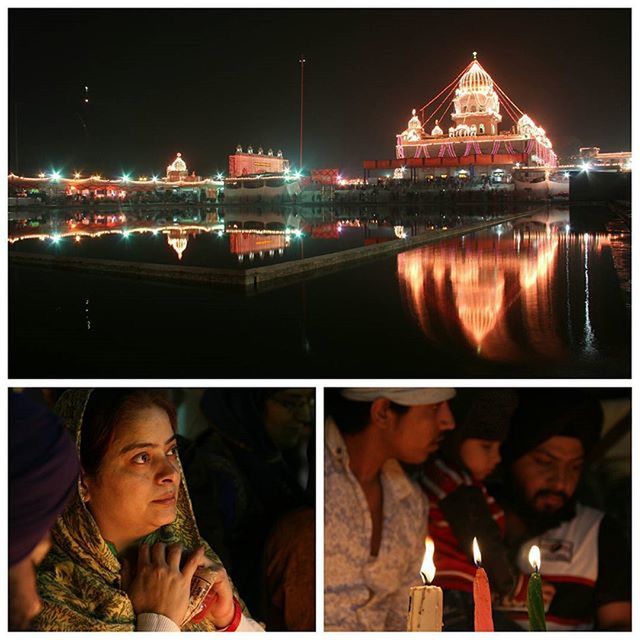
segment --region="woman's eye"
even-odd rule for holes
[[[148,453],[144,452],[135,456],[131,461],[137,464],[145,464],[150,461],[150,456]]]
[[[167,455],[173,456],[177,456],[178,454],[178,448],[177,446],[173,446],[167,453]]]

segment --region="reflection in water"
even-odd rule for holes
[[[243,233],[230,233],[230,251],[237,256],[239,261],[243,261],[246,255],[252,261],[256,255],[261,258],[266,255],[273,257],[276,253],[281,256],[284,252],[285,248],[290,244],[291,238],[290,234],[279,233],[268,235],[241,232]]]
[[[631,259],[629,247],[630,237],[630,232],[629,228],[625,222],[619,219],[614,219],[607,224],[607,228],[610,238],[612,257],[615,269],[621,289],[625,296],[626,305],[630,310],[631,304]]]
[[[466,345],[487,360],[518,362],[530,356],[554,360],[564,356],[569,341],[571,315],[562,313],[558,260],[560,251],[570,252],[578,250],[581,255],[585,276],[583,347],[585,355],[595,353],[597,341],[591,321],[590,302],[590,253],[599,252],[609,244],[609,236],[602,234],[571,234],[566,213],[562,216],[552,215],[527,219],[505,231],[504,227],[408,252],[398,256],[398,277],[405,304],[428,339],[443,345],[451,343]]]
[[[34,240],[49,241],[56,246],[64,238],[73,238],[76,243],[80,243],[83,239],[94,239],[106,236],[120,236],[127,238],[137,235],[150,234],[154,236],[161,234],[166,236],[168,245],[172,247],[181,261],[190,237],[203,233],[209,233],[221,230],[225,227],[216,213],[202,215],[197,211],[189,214],[189,221],[185,221],[179,212],[174,213],[169,221],[166,214],[147,217],[121,213],[101,214],[78,214],[63,218],[53,215],[15,220],[10,227],[8,238],[10,245],[20,241]]]
[[[182,260],[183,253],[186,249],[190,235],[195,236],[203,230],[201,229],[190,229],[183,227],[175,229],[170,229],[166,232],[167,238],[167,243],[173,248],[177,255],[179,260]]]
[[[596,351],[595,342],[595,338],[591,322],[590,311],[590,296],[589,273],[589,243],[590,239],[589,235],[585,233],[583,237],[585,245],[584,256],[585,297],[585,307],[584,311],[585,315],[584,328],[584,343],[585,351],[590,354],[594,353]]]
[[[250,294],[221,288],[212,295],[200,288],[174,283],[129,280],[88,272],[24,266],[17,260],[10,267],[9,362],[13,377],[119,377],[124,367],[132,377],[143,378],[184,370],[192,377],[243,377],[249,369],[263,378],[284,378],[293,371],[303,377],[403,378],[472,377],[626,377],[630,371],[630,311],[624,303],[630,271],[630,226],[614,227],[618,215],[603,207],[575,207],[528,213],[528,218],[433,244],[305,281],[262,288]],[[316,210],[300,207],[278,212],[228,209],[224,210],[143,210],[81,216],[79,211],[10,212],[11,255],[21,252],[62,257],[176,265],[191,267],[244,269],[265,263],[277,264],[395,239],[402,226],[409,237],[428,230],[481,222],[502,212],[430,209]],[[166,338],[166,325],[157,318],[168,318],[175,326],[216,326],[222,318],[242,340],[200,340],[197,350],[156,349]],[[128,330],[109,341],[116,316],[126,318]],[[393,335],[394,348],[381,351],[373,347],[384,333]],[[48,240],[16,241],[19,235],[45,234]],[[91,239],[90,234],[115,234]],[[341,331],[339,327],[357,327],[354,331]]]
[[[48,211],[13,211],[9,223],[9,241],[16,251],[59,256],[170,264],[180,261],[187,266],[210,267],[244,266],[245,260],[268,260],[273,263],[300,259],[404,238],[428,231],[448,228],[490,218],[498,212],[468,210],[464,212],[435,209],[406,209],[396,208],[335,210],[331,208],[229,208],[216,207],[183,210],[149,209],[105,212],[72,209]],[[149,236],[164,236],[174,255],[170,255]],[[108,236],[121,237],[128,241],[120,244]]]
[[[267,256],[272,258],[276,255],[282,256],[286,248],[290,246],[292,234],[301,233],[300,229],[301,219],[291,214],[273,211],[264,212],[250,211],[231,211],[225,218],[225,233],[229,234],[229,249],[232,254],[236,255],[239,262],[243,262],[246,256],[250,261],[256,257],[263,258]]]

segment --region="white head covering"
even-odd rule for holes
[[[379,398],[385,398],[400,405],[406,406],[435,404],[446,401],[454,397],[456,393],[454,388],[346,388],[341,391],[341,395],[346,399],[354,401],[367,402],[371,402]]]

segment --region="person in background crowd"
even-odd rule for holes
[[[429,499],[429,529],[435,545],[434,561],[437,568],[434,584],[443,588],[444,602],[443,621],[445,630],[473,630],[473,583],[476,571],[472,550],[473,537],[477,537],[482,556],[482,563],[488,574],[492,592],[507,595],[515,587],[515,572],[509,560],[504,542],[504,512],[487,490],[484,481],[494,472],[500,461],[500,445],[508,433],[510,419],[517,406],[517,394],[507,389],[488,389],[474,392],[454,431],[447,433],[436,457],[430,458],[421,469],[418,479]],[[495,630],[515,630],[512,622],[494,614]],[[456,400],[460,404],[461,395]]]
[[[532,389],[522,391],[518,408],[513,418],[510,433],[502,449],[506,474],[503,499],[506,515],[506,538],[521,574],[529,575],[531,568],[527,556],[532,545],[541,547],[541,577],[555,588],[555,593],[546,611],[547,629],[552,630],[631,630],[631,607],[630,552],[629,545],[617,523],[602,511],[586,506],[576,500],[576,491],[582,475],[584,464],[600,437],[603,415],[598,401],[588,393],[572,389]],[[526,599],[526,580],[522,580],[513,597],[505,598],[499,607],[526,628],[527,622]]]
[[[328,418],[325,429],[325,631],[405,631],[409,587],[417,583],[424,552],[428,507],[426,498],[418,486],[410,480],[399,463],[419,464],[436,451],[444,432],[454,428],[454,422],[447,401],[455,395],[454,389],[436,388],[353,388],[341,390],[328,400]]]
[[[75,488],[80,466],[74,443],[59,419],[49,411],[43,403],[39,403],[25,392],[9,391],[9,447],[8,454],[9,478],[9,630],[29,630],[33,618],[40,612],[42,605],[36,586],[35,570],[49,551],[50,545],[50,530]]]
[[[315,498],[313,389],[227,389],[207,389],[201,401],[201,408],[211,427],[197,437],[181,454],[198,524],[204,538],[218,550],[249,607],[263,620],[274,595],[266,592],[263,556],[267,539],[280,519],[300,509],[305,510],[311,529],[315,529],[314,510]],[[308,582],[315,584],[315,563],[311,564],[312,575],[307,575],[299,588],[287,586],[300,594],[307,593]],[[306,601],[299,596],[297,605],[315,611],[314,600]],[[313,537],[306,537],[305,541],[315,558]],[[289,540],[281,540],[280,544],[288,544]]]
[[[295,510],[285,515],[276,523],[266,543],[264,556],[265,612],[265,619],[268,630],[281,631],[306,631],[315,630],[315,514],[312,508],[307,507]]]

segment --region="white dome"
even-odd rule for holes
[[[470,67],[461,78],[459,82],[458,89],[458,93],[481,92],[487,92],[493,90],[493,81],[489,74],[485,71],[478,61],[474,60]]]
[[[176,158],[173,163],[168,166],[167,169],[168,172],[186,172],[187,168],[186,164],[181,157],[181,153],[177,153]]]

